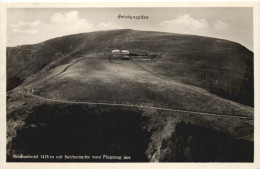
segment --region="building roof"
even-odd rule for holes
[[[129,54],[129,51],[127,50],[123,50],[120,52]]]
[[[112,53],[119,53],[121,51],[119,50],[112,50]]]
[[[129,54],[129,51],[127,50],[120,50],[122,51],[118,50],[112,50],[112,53],[115,54]]]

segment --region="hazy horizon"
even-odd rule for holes
[[[37,9],[33,8],[11,8],[7,10],[7,46],[12,47],[20,45],[26,45],[39,43],[54,38],[74,34],[108,30],[125,29],[130,29],[144,31],[153,31],[174,33],[204,36],[232,41],[239,43],[253,52],[253,9],[248,7],[238,8],[217,7],[217,8],[208,7],[206,8],[41,8]]]

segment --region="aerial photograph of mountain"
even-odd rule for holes
[[[7,8],[6,89],[6,154],[7,162],[172,162],[254,162],[254,56],[253,33],[253,7],[184,8],[159,8],[126,8],[115,7],[111,8]]]

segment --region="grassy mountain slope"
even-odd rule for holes
[[[8,161],[18,161],[12,158],[12,154],[68,154],[99,155],[103,153],[116,155],[125,154],[132,156],[132,161],[253,161],[253,148],[254,128],[253,123],[254,109],[245,105],[253,106],[253,53],[239,44],[225,40],[189,35],[185,35],[157,32],[128,30],[103,31],[73,35],[52,39],[38,44],[7,48],[7,75],[8,79],[7,106],[7,153]],[[161,56],[153,60],[129,60],[107,59],[113,49],[127,49],[132,53],[140,52]],[[202,154],[210,153],[213,149],[218,155],[207,158],[196,158],[198,150]],[[232,154],[236,154],[235,158],[229,158]],[[243,150],[249,150],[243,155]],[[202,133],[210,133],[206,136]],[[171,156],[177,152],[177,156]],[[185,135],[180,134],[185,131]]]
[[[141,65],[159,75],[185,83],[200,87],[220,96],[246,105],[253,106],[253,53],[239,44],[225,40],[196,36],[157,32],[152,32],[128,30],[113,30],[115,31],[96,32],[66,36],[49,40],[39,44],[16,47],[11,48],[7,48],[7,70],[8,82],[7,86],[9,90],[21,84],[23,80],[44,68],[47,71],[72,60],[88,54],[101,54],[110,55],[111,49],[127,49],[131,52],[143,51],[149,54],[157,53],[161,55],[160,61],[149,63],[140,63]]]
[[[192,111],[242,115],[248,115],[247,109],[244,111],[239,104],[235,104],[225,101],[198,88],[181,84],[173,80],[167,79],[162,79],[155,75],[150,73],[136,65],[137,61],[119,61],[110,62],[106,59],[86,58],[77,63],[73,64],[65,71],[58,69],[56,70],[57,74],[48,78],[48,79],[32,85],[30,88],[32,88],[34,94],[47,98],[57,100],[62,100],[76,102],[94,102],[109,103],[128,104],[143,105]]]

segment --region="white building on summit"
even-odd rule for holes
[[[112,50],[113,57],[119,56],[120,54],[120,50]]]
[[[124,55],[129,55],[129,51],[127,50],[123,50],[120,52]]]
[[[112,50],[113,57],[117,57],[123,59],[129,59],[129,51],[127,50],[120,50],[114,49],[116,50]]]

